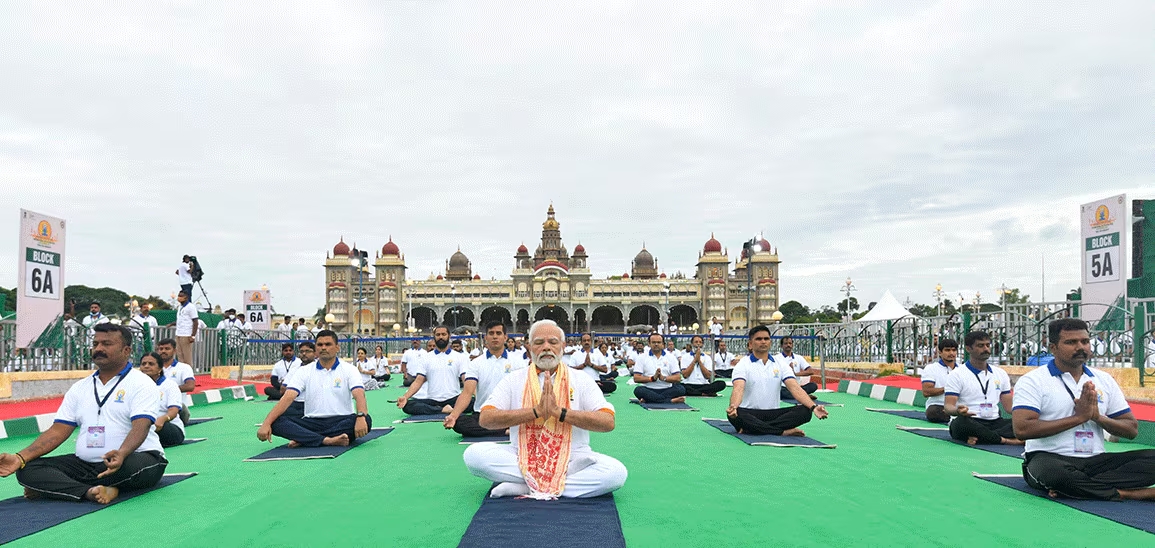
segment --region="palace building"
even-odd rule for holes
[[[405,257],[390,237],[371,262],[361,268],[360,253],[341,240],[325,259],[326,312],[335,318],[331,326],[338,331],[383,336],[406,332],[410,326],[424,332],[437,324],[477,327],[493,320],[501,320],[516,331],[524,332],[534,320],[552,319],[568,331],[622,332],[632,326],[652,326],[672,320],[685,333],[697,322],[700,331],[707,331],[710,318],[718,318],[728,330],[748,327],[747,288],[755,323],[770,323],[778,307],[779,260],[776,249],[763,239],[760,251],[747,258],[745,250],[733,265],[724,246],[711,235],[700,251],[696,271],[691,279],[679,273],[669,276],[660,270],[657,259],[643,246],[623,275],[593,279],[584,246],[578,243],[571,254],[562,242],[560,227],[552,204],[543,223],[540,242],[532,254],[524,244],[517,247],[510,279],[488,281],[473,273],[473,264],[459,248],[446,262],[444,273],[424,279],[407,278]]]

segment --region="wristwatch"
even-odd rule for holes
[[[362,413],[358,412],[360,413],[356,413],[356,417],[361,418],[362,418],[366,417],[366,413]]]

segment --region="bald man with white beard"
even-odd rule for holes
[[[472,474],[499,484],[490,493],[490,497],[523,496],[545,500],[567,497],[581,498],[598,496],[614,491],[623,485],[628,475],[625,466],[614,458],[593,452],[589,446],[589,432],[609,432],[615,428],[614,410],[590,376],[573,372],[569,367],[561,367],[565,341],[564,333],[556,323],[544,319],[532,325],[528,334],[529,351],[532,361],[530,367],[509,373],[495,388],[482,407],[479,419],[480,427],[492,430],[510,429],[510,442],[508,446],[491,443],[472,444],[464,453],[464,462]]]

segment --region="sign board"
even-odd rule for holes
[[[243,298],[244,308],[243,313],[247,322],[250,324],[250,328],[254,330],[269,330],[271,327],[271,321],[270,294],[269,290],[246,290],[243,294]]]
[[[65,228],[65,220],[21,209],[18,265],[17,310],[16,347],[25,348],[39,336],[47,326],[63,313]]]
[[[1111,305],[1126,306],[1120,299],[1126,297],[1129,264],[1127,258],[1127,237],[1129,227],[1126,195],[1120,195],[1081,205],[1081,235],[1080,248],[1082,259],[1082,303],[1079,308],[1081,319],[1092,322],[1101,319],[1111,309]]]

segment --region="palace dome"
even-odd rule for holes
[[[341,256],[348,256],[351,250],[349,246],[343,242],[343,236],[338,244],[334,245],[333,252],[334,257]]]

